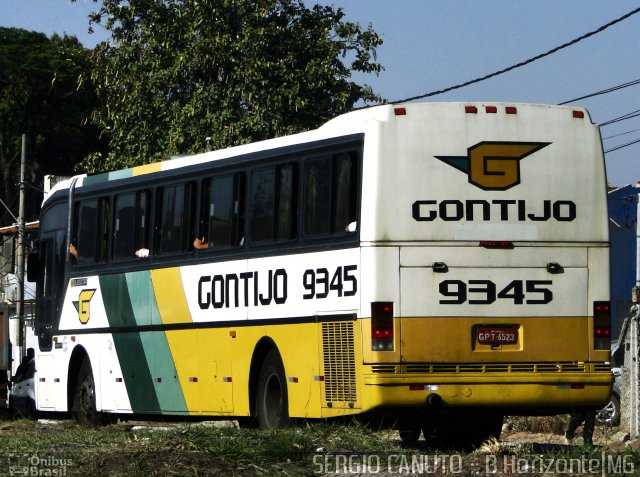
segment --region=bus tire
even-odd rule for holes
[[[415,443],[419,440],[421,433],[421,429],[400,429],[399,432],[399,436],[403,444],[410,444]]]
[[[84,358],[79,371],[76,383],[73,402],[72,413],[74,420],[81,425],[94,427],[104,425],[108,422],[106,415],[96,410],[95,383],[91,366],[88,358]]]
[[[435,429],[438,445],[444,448],[463,451],[467,451],[478,448],[486,441],[492,439],[499,440],[502,428],[504,416],[500,413],[484,412],[453,414],[439,421]]]
[[[259,427],[263,429],[272,429],[289,425],[288,402],[287,387],[285,374],[283,365],[279,355],[276,350],[271,350],[266,355],[261,367],[257,385],[256,400],[255,406],[257,419]]]

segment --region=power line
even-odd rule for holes
[[[602,138],[603,141],[611,139],[617,137],[621,136],[635,132],[640,131],[640,128],[636,128],[636,129],[631,130],[620,133],[605,137]]]
[[[0,199],[0,203],[6,210],[14,220],[15,221],[17,222],[18,220],[16,217],[12,212],[8,206]]]
[[[612,92],[628,87],[635,85],[640,84],[640,79],[638,79],[633,81],[612,87],[593,93],[576,98],[566,101],[557,104],[562,105],[571,103],[577,101]]]
[[[629,119],[640,116],[640,110],[636,110],[631,112],[605,122],[599,124],[600,127],[602,127]]]
[[[539,55],[533,57],[526,60],[503,69],[481,77],[439,90],[434,91],[424,94],[390,102],[386,104],[392,104],[412,101],[438,95],[468,86],[473,84],[478,83],[532,63],[540,59],[544,58],[597,34],[605,30],[618,23],[619,23],[640,12],[640,8],[637,8],[614,20],[596,29]]]
[[[637,143],[640,143],[640,139],[636,139],[636,140],[617,146],[604,151],[604,155],[605,154],[616,151],[623,148],[633,145]]]

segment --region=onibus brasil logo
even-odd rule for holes
[[[438,159],[468,175],[468,182],[484,190],[506,190],[520,183],[520,161],[525,158],[550,144],[546,142],[498,142],[484,141],[467,148],[467,156],[434,156]]]

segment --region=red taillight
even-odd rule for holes
[[[497,107],[495,106],[486,106],[485,109],[486,112],[489,113],[497,113]]]
[[[465,106],[465,112],[468,113],[473,114],[477,114],[478,110],[476,106]]]
[[[481,247],[495,249],[511,249],[515,246],[513,246],[513,242],[509,241],[497,241],[493,240],[495,241],[481,241],[480,244]]]
[[[402,116],[407,114],[406,108],[402,107],[398,107],[394,108],[394,114],[397,116]]]
[[[517,108],[514,106],[507,106],[505,109],[506,114],[517,114]]]
[[[372,351],[393,351],[394,347],[393,309],[393,302],[371,302],[371,329]]]
[[[584,117],[584,112],[579,110],[573,110],[572,114],[574,118],[583,119]]]
[[[593,303],[593,309],[594,349],[610,349],[611,343],[611,337],[610,302],[606,301],[600,301]]]

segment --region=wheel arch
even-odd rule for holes
[[[250,365],[249,382],[249,396],[250,416],[255,418],[255,403],[258,381],[262,364],[267,354],[271,351],[276,351],[284,369],[284,363],[282,359],[282,356],[276,344],[272,338],[266,336],[261,338],[255,346]]]
[[[85,359],[89,359],[86,349],[83,346],[79,345],[73,349],[69,362],[67,381],[67,411],[70,412],[73,407],[73,402],[77,381],[81,366]]]

